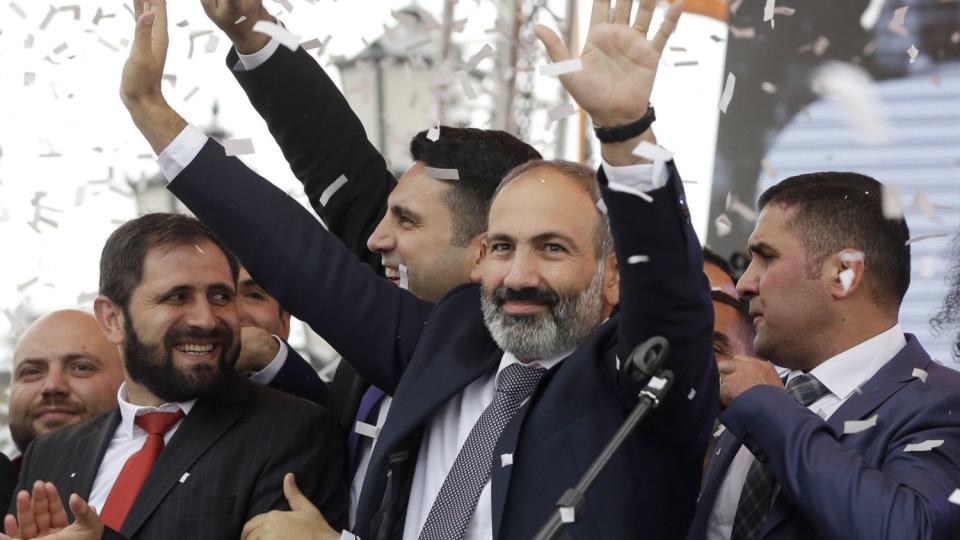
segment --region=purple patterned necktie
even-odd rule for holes
[[[500,372],[493,401],[483,412],[475,424],[462,447],[435,500],[419,536],[419,540],[462,540],[483,488],[489,479],[493,451],[503,430],[519,409],[524,400],[531,395],[547,370],[540,367],[528,367],[518,363],[507,366]]]

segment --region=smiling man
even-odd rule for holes
[[[34,439],[40,435],[96,417],[116,407],[116,392],[123,380],[123,373],[118,348],[103,337],[92,314],[77,310],[59,310],[47,314],[36,321],[22,334],[14,350],[9,412],[11,435],[19,451],[23,453]]]
[[[101,258],[100,294],[95,301],[96,322],[105,339],[122,351],[124,381],[115,395],[118,407],[94,420],[58,430],[35,440],[24,457],[19,487],[27,490],[37,481],[53,482],[65,496],[75,492],[99,510],[110,535],[147,539],[238,537],[245,522],[259,513],[286,508],[280,482],[286,472],[295,472],[310,500],[329,509],[342,524],[346,517],[345,485],[342,481],[342,442],[332,419],[318,406],[248,382],[234,370],[239,348],[239,319],[236,297],[238,266],[215,237],[195,219],[173,214],[149,214],[122,225],[106,242]],[[8,533],[18,525],[10,516],[5,523]]]

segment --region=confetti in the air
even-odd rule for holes
[[[907,13],[909,6],[903,6],[895,10],[893,17],[888,26],[889,30],[901,36],[905,37],[909,37],[909,32],[904,26]]]
[[[935,234],[919,235],[911,238],[906,241],[904,245],[911,245],[923,241],[932,239],[937,238],[947,237],[949,235],[946,233],[933,233]]]
[[[501,454],[501,465],[502,467],[506,467],[513,464],[513,454],[511,453],[504,453],[506,454]]]
[[[736,82],[736,76],[730,71],[727,76],[724,89],[718,106],[720,111],[725,114],[732,99]]]
[[[724,214],[722,214],[716,218],[715,223],[716,230],[718,237],[722,237],[726,236],[731,232],[732,228],[732,224],[729,218]]]
[[[252,141],[250,138],[243,138],[241,139],[228,139],[223,141],[224,148],[227,156],[232,156],[252,154],[254,153],[254,149]]]
[[[195,244],[194,246],[197,251],[201,254],[204,254],[204,252],[200,247],[200,246]]]
[[[647,202],[652,202],[653,198],[648,194],[633,187],[618,182],[608,181],[608,189],[619,192],[626,193],[639,197]]]
[[[738,28],[731,25],[729,29],[732,36],[737,39],[753,39],[756,35],[756,30],[752,27],[742,28]]]
[[[627,263],[632,265],[633,264],[644,263],[649,261],[649,256],[645,255],[634,255],[627,258]]]
[[[457,169],[447,168],[443,168],[425,167],[425,172],[429,177],[442,180],[459,180],[459,173]]]
[[[900,187],[895,184],[884,184],[882,188],[882,208],[883,214],[886,219],[899,219],[903,218],[903,212]]]
[[[761,83],[761,89],[765,92],[769,94],[776,94],[778,90],[778,87],[770,82],[765,81]]]
[[[914,368],[912,372],[912,377],[920,379],[924,384],[927,380],[928,374],[925,370],[918,368]]]
[[[774,18],[775,10],[776,6],[775,5],[776,0],[766,0],[764,8],[763,22],[770,21],[771,25],[771,28],[775,28],[775,22]]]
[[[540,66],[539,71],[540,75],[547,76],[558,76],[570,73],[577,72],[582,70],[582,61],[578,58],[573,59]]]
[[[841,262],[850,264],[848,263],[860,262],[865,260],[865,256],[863,251],[851,249],[846,249],[841,252],[839,257]]]
[[[960,505],[960,489],[955,489],[953,493],[949,496],[948,501],[953,504],[958,505]]]
[[[549,123],[552,123],[562,119],[576,114],[576,109],[574,103],[567,103],[558,106],[550,110],[548,114]]]
[[[440,137],[440,126],[438,125],[430,128],[426,136],[429,141],[436,142]]]
[[[347,177],[345,175],[341,174],[336,181],[335,181],[323,191],[319,199],[320,206],[326,206],[329,201],[337,191],[343,187],[348,181]]]
[[[474,88],[471,80],[469,75],[466,71],[462,70],[458,70],[455,75],[460,83],[463,90],[468,99],[473,99],[477,98],[477,94]]]
[[[484,59],[488,57],[492,57],[494,54],[494,49],[488,44],[485,45],[467,61],[464,70],[469,71],[477,68],[478,64]]]
[[[400,264],[398,268],[399,272],[399,286],[401,289],[408,290],[409,288],[409,282],[408,269],[406,265]]]
[[[373,439],[376,439],[379,435],[380,429],[376,425],[372,425],[358,420],[355,424],[354,432],[361,436],[366,437]]]
[[[696,395],[696,393],[697,393],[695,389],[691,388],[690,392],[688,393],[687,398],[688,400],[692,400]]]
[[[857,420],[845,421],[843,427],[843,434],[856,434],[875,427],[877,422],[877,414],[871,417],[863,420]]]
[[[844,293],[848,292],[855,278],[855,271],[851,268],[847,268],[839,273],[839,277]]]
[[[916,61],[917,57],[918,57],[919,51],[916,46],[912,44],[906,51],[908,55],[909,59],[909,63],[912,64]]]
[[[282,26],[272,22],[261,20],[254,23],[253,31],[265,34],[279,41],[284,46],[293,51],[299,47],[300,37],[292,33]]]
[[[575,510],[573,507],[565,506],[560,506],[559,511],[562,524],[563,523],[575,523]]]
[[[885,108],[880,100],[870,74],[862,67],[847,63],[831,61],[826,63],[813,74],[811,88],[817,93],[831,100],[838,106],[844,120],[854,127],[858,136],[865,142],[871,144],[882,144],[890,141],[890,126],[885,114]]]
[[[943,445],[944,440],[929,440],[918,443],[910,444],[906,445],[904,452],[925,452],[930,451]]]
[[[247,18],[247,17],[242,15],[234,22],[235,26],[236,24],[240,24],[248,19]]]

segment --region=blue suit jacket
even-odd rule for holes
[[[690,222],[680,180],[672,164],[669,184],[652,192],[652,204],[625,193],[603,189],[620,264],[621,308],[550,374],[501,436],[491,464],[494,538],[529,539],[553,510],[560,495],[577,481],[635,404],[637,388],[619,372],[617,358],[627,358],[637,344],[656,334],[672,342],[668,365],[677,375],[673,391],[632,436],[597,480],[576,523],[566,529],[573,538],[680,538],[692,519],[704,452],[716,412],[718,375],[711,350],[713,314],[699,243]],[[400,537],[410,488],[422,435],[436,412],[474,380],[495,370],[503,353],[488,334],[481,315],[478,285],[470,284],[453,289],[434,305],[377,277],[294,201],[211,142],[168,187],[237,254],[254,279],[294,315],[307,323],[352,362],[364,377],[394,396],[393,406],[374,451],[359,503],[355,533],[364,540]],[[628,264],[628,256],[647,254],[649,263]],[[501,466],[500,454],[513,453],[513,466]]]
[[[326,406],[328,390],[325,383],[307,360],[302,357],[288,343],[287,354],[284,364],[267,386],[294,396],[302,398],[322,406]]]
[[[720,487],[729,466],[742,443],[768,467],[782,488],[762,528],[761,539],[804,540],[823,538],[850,540],[957,539],[960,535],[960,506],[948,503],[948,497],[960,484],[960,374],[933,362],[914,336],[907,334],[907,345],[826,421],[792,399],[781,389],[761,385],[742,394],[719,418],[727,429],[718,437],[688,540],[702,540]],[[844,421],[865,419],[875,415],[876,426],[860,433],[843,435]],[[942,439],[943,445],[929,452],[903,452],[907,444]],[[912,374],[917,367],[928,372],[926,383]]]

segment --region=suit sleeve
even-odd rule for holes
[[[274,510],[291,510],[280,487],[287,472],[294,473],[296,482],[301,491],[321,512],[331,526],[339,530],[346,527],[348,518],[347,483],[344,473],[346,452],[343,437],[332,418],[324,410],[314,410],[305,420],[280,436],[270,438],[271,456],[261,473],[254,492],[245,521],[248,521],[257,515]]]
[[[675,165],[671,161],[668,165],[669,179],[665,185],[647,193],[654,199],[650,203],[635,195],[609,189],[602,167],[599,175],[620,271],[619,335],[616,350],[618,359],[626,361],[635,347],[652,336],[662,336],[668,340],[670,348],[664,367],[674,373],[674,383],[663,402],[641,425],[641,429],[653,431],[680,451],[703,457],[718,404],[718,373],[712,351],[713,312],[707,279],[703,272],[702,249],[692,226],[681,181]],[[634,403],[639,389],[621,373],[621,387]]]
[[[720,420],[748,446],[753,446],[780,484],[782,493],[824,537],[868,540],[923,539],[956,539],[960,530],[960,507],[947,501],[950,494],[960,485],[960,419],[951,412],[960,409],[960,397],[952,387],[947,398],[926,400],[903,426],[881,425],[888,420],[879,415],[877,429],[891,429],[892,435],[886,443],[886,454],[879,469],[868,465],[859,453],[840,444],[830,426],[816,414],[803,407],[780,389],[769,386],[757,386],[745,392],[732,403]],[[942,439],[941,447],[927,452],[904,452],[906,444]]]
[[[302,357],[291,347],[287,344],[287,355],[283,365],[280,370],[267,386],[293,396],[305,399],[322,406],[326,406],[327,395],[328,391],[327,386],[307,360]]]
[[[268,61],[252,70],[232,69],[240,62],[234,49],[228,54],[227,63],[254,107],[264,120],[295,175],[302,183],[312,206],[330,230],[360,259],[375,268],[380,269],[380,256],[369,251],[365,243],[385,213],[387,197],[397,182],[388,169],[384,159],[369,141],[362,125],[341,93],[315,60],[302,48],[292,51],[280,46]],[[342,175],[348,180],[323,205],[320,198]]]
[[[414,349],[432,305],[378,277],[370,267],[363,264],[307,211],[285,193],[232,157],[226,157],[220,144],[210,140],[196,157],[167,187],[206,225],[212,229],[248,270],[253,278],[293,315],[308,324],[346,358],[350,358],[358,372],[372,383],[392,393]]]

